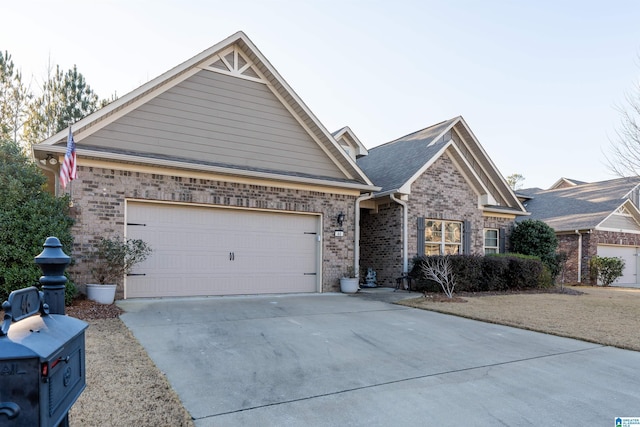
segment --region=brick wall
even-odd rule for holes
[[[408,203],[409,209],[409,240],[408,244],[410,257],[416,255],[418,238],[417,219],[419,217],[457,221],[470,221],[472,230],[471,249],[473,254],[483,254],[484,240],[483,234],[484,222],[481,211],[478,207],[478,195],[472,190],[446,153],[445,153],[419,178],[412,185]]]
[[[582,234],[582,272],[581,282],[587,284],[597,284],[591,281],[590,274],[589,263],[592,257],[596,256],[598,245],[606,244],[610,245],[631,246],[640,246],[640,235],[638,234],[607,231],[592,231],[594,232]],[[558,251],[565,251],[568,255],[568,259],[565,268],[565,283],[574,283],[578,282],[578,235],[574,234],[562,234],[557,235],[559,242]]]
[[[505,252],[510,252],[509,238],[512,227],[514,223],[514,219],[510,218],[491,216],[485,216],[483,219],[483,227],[490,229],[498,229],[500,233],[504,233],[504,236],[501,235],[500,238],[504,238],[505,248]],[[483,244],[484,245],[484,234],[482,234]]]
[[[217,206],[234,206],[240,208],[254,208],[270,210],[321,213],[323,218],[323,257],[322,261],[323,291],[338,291],[340,278],[348,265],[353,265],[354,217],[355,196],[283,188],[266,185],[252,185],[224,181],[145,173],[122,170],[79,166],[78,171],[79,179],[72,182],[71,191],[74,205],[72,211],[76,221],[73,227],[75,241],[72,256],[75,263],[69,270],[73,279],[80,287],[91,282],[90,267],[86,260],[100,237],[116,233],[123,236],[124,230],[125,200],[131,199],[169,201]],[[334,232],[337,227],[335,218],[341,212],[345,213],[344,237],[335,237]],[[120,282],[117,295],[122,296],[123,288]]]
[[[417,223],[418,217],[459,221],[470,221],[472,232],[472,253],[482,255],[484,251],[484,228],[494,228],[510,230],[513,220],[508,218],[492,217],[483,217],[482,212],[478,207],[478,196],[469,186],[448,156],[444,154],[419,178],[413,183],[408,201],[408,244],[409,268],[411,270],[411,259],[417,254],[418,236]],[[383,286],[395,286],[395,280],[402,272],[402,207],[396,203],[392,201],[378,205],[378,212],[362,209],[361,220],[361,256],[360,263],[362,267],[372,267],[377,271],[378,285]]]
[[[361,215],[360,228],[361,232],[360,247],[360,263],[361,269],[373,268],[376,272],[377,285],[390,287],[395,285],[394,279],[402,273],[403,258],[402,253],[402,211],[401,206],[394,202],[390,202],[378,206],[377,212],[361,208]]]
[[[579,263],[578,259],[579,253],[578,247],[579,237],[575,234],[566,234],[562,235],[558,235],[558,251],[566,253],[568,257],[565,265],[563,274],[557,278],[557,282],[571,283],[578,283],[578,271]],[[585,282],[588,280],[588,276],[584,276],[585,272],[588,272],[588,266],[587,269],[584,268],[585,260],[588,265],[589,255],[587,257],[587,252],[583,252],[582,261],[582,281]],[[584,238],[583,234],[583,250],[588,247],[588,242],[585,246]]]

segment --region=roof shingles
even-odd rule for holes
[[[359,159],[357,163],[374,184],[381,187],[380,193],[399,189],[426,164],[441,151],[448,141],[439,137],[460,118],[456,117],[410,134],[380,146],[370,149],[368,155]]]
[[[620,178],[611,180],[592,183],[581,184],[570,187],[547,190],[543,190],[536,188],[519,190],[518,193],[531,199],[525,202],[525,207],[531,214],[530,219],[542,220],[557,231],[566,231],[592,229],[596,227],[613,212],[625,202],[630,191],[634,189],[640,182],[638,178]]]

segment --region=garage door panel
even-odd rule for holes
[[[129,202],[127,210],[127,222],[145,224],[145,226],[127,226],[127,238],[140,238],[148,242],[154,251],[151,257],[137,267],[135,273],[144,273],[144,276],[131,276],[127,278],[125,297],[253,294],[262,293],[317,292],[317,271],[319,263],[319,245],[316,236],[319,226],[319,217],[314,215],[288,214],[164,204]]]
[[[640,248],[628,246],[619,246],[599,245],[597,249],[598,256],[605,257],[616,257],[622,259],[625,263],[625,265],[622,276],[614,281],[612,285],[634,285],[638,283],[638,265],[640,258],[638,255],[640,252]]]

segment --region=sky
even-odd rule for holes
[[[462,116],[502,175],[523,174],[523,187],[548,188],[561,177],[590,182],[616,178],[605,161],[620,125],[620,108],[625,108],[625,98],[640,81],[640,2],[635,0],[583,1],[416,0],[235,0],[219,1],[161,0],[147,1],[125,0],[13,0],[0,5],[0,50],[8,52],[36,93],[52,63],[66,70],[76,65],[94,91],[102,98],[125,94],[242,29],[309,108],[330,132],[348,125],[368,149],[453,117]]]

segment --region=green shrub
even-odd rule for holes
[[[38,168],[18,145],[12,142],[0,142],[0,301],[5,301],[11,291],[33,285],[39,286],[38,280],[42,273],[39,267],[35,264],[34,259],[43,249],[43,245],[47,237],[52,236],[58,237],[66,253],[70,255],[73,241],[70,229],[73,221],[69,214],[69,199],[65,197],[58,198],[45,191],[46,178]],[[73,294],[74,284],[69,282],[67,291],[69,295]]]
[[[549,269],[554,279],[560,271],[561,267],[560,263],[561,261],[556,254],[558,246],[558,241],[555,232],[552,228],[542,221],[538,220],[527,219],[516,224],[512,230],[509,237],[511,251],[519,254],[535,256],[539,258]]]
[[[479,256],[461,255],[449,256],[452,271],[456,278],[456,291],[461,292],[477,292],[504,291],[512,289],[529,289],[550,285],[549,272],[537,257],[517,254],[501,254],[499,255]],[[413,268],[410,274],[414,278],[417,290],[429,292],[439,292],[440,286],[436,283],[425,279],[421,272],[421,266],[428,257],[415,257],[413,261]]]
[[[506,279],[509,285],[509,288],[518,290],[538,287],[540,283],[540,278],[543,271],[543,265],[538,259],[513,257],[509,258],[509,266]]]
[[[491,256],[485,256],[482,263],[482,274],[479,283],[479,292],[496,291],[508,290],[507,273],[509,266],[509,259],[502,256],[489,255]]]
[[[482,277],[482,263],[483,257],[470,255],[459,255],[450,257],[453,273],[456,278],[456,288],[460,291],[474,292],[479,291],[480,278]]]
[[[604,257],[594,256],[589,263],[590,271],[592,282],[597,284],[598,278],[603,286],[609,286],[617,279],[622,276],[625,264],[624,260],[614,257]]]
[[[553,274],[547,266],[543,264],[542,267],[542,271],[540,275],[538,288],[545,288],[547,289],[553,287],[554,283],[554,276]]]

